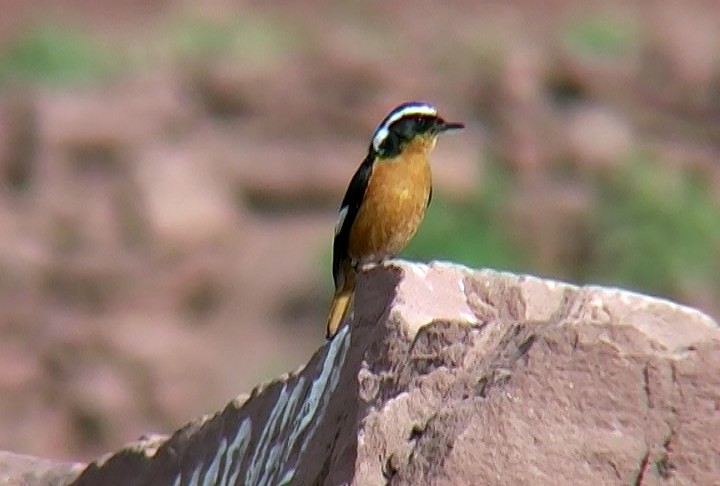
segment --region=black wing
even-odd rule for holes
[[[429,207],[432,200],[433,190],[431,185],[429,194],[428,199],[426,206],[426,208]]]
[[[340,207],[340,213],[347,208],[345,217],[337,231],[334,239],[333,252],[333,276],[336,287],[340,284],[340,272],[342,267],[342,263],[347,257],[350,231],[359,211],[362,202],[372,173],[374,158],[372,154],[369,154],[356,171],[349,185]]]

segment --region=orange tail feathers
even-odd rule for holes
[[[344,284],[340,289],[336,291],[331,304],[329,314],[326,331],[326,338],[330,339],[334,337],[344,320],[349,310],[352,306],[354,300],[355,288],[355,279],[354,272],[350,271],[346,277]]]

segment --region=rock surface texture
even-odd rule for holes
[[[359,285],[354,322],[318,351],[303,369],[255,389],[250,396],[236,399],[221,412],[184,427],[170,437],[149,438],[90,464],[81,473],[76,465],[45,467],[56,475],[53,484],[101,485],[280,484],[323,485],[479,485],[720,484],[720,327],[705,314],[669,302],[614,289],[574,286],[540,279],[437,263],[426,265],[394,262],[364,273]],[[9,484],[40,484],[15,467]],[[0,456],[0,476],[13,460]]]

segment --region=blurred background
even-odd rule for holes
[[[424,225],[404,257],[423,260],[440,259],[585,283],[610,284],[670,298],[720,317],[720,14],[715,1],[642,2],[510,1],[321,1],[271,2],[151,0],[0,0],[0,449],[64,459],[87,460],[150,432],[168,433],[197,416],[218,410],[235,395],[304,363],[324,341],[325,316],[331,293],[330,248],[336,211],[350,177],[363,158],[375,125],[399,102],[416,99],[432,101],[447,119],[467,122],[466,132],[442,139],[434,154],[435,197]]]

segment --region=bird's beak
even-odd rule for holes
[[[466,126],[463,123],[455,122],[447,122],[441,119],[437,125],[438,133],[444,133],[461,130]]]

